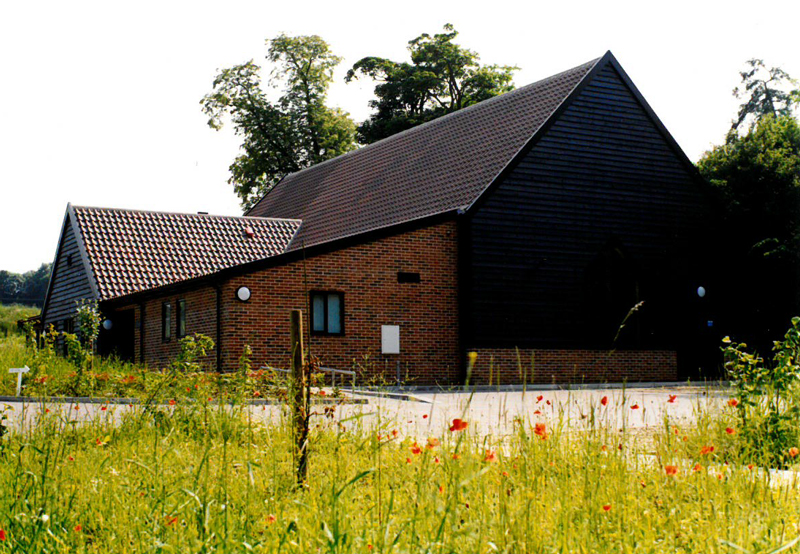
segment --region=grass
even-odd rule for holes
[[[737,552],[733,546],[760,553],[797,538],[798,488],[771,483],[768,473],[751,468],[718,452],[701,455],[698,447],[717,438],[704,426],[676,431],[669,424],[648,438],[607,427],[604,413],[618,408],[594,406],[592,419],[568,428],[550,420],[542,428],[520,421],[510,436],[494,437],[443,429],[434,437],[405,437],[402,425],[371,408],[351,416],[317,417],[310,441],[310,477],[305,487],[296,487],[288,420],[280,408],[223,407],[202,401],[168,406],[109,407],[89,414],[68,406],[28,405],[26,414],[12,412],[14,430],[3,440],[0,468],[0,528],[6,533],[0,552],[483,552]]]
[[[0,335],[5,337],[18,331],[17,320],[26,319],[38,314],[40,310],[39,308],[17,304],[5,305],[0,304]]]

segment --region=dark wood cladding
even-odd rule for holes
[[[74,316],[77,306],[76,302],[82,299],[90,299],[94,296],[86,270],[81,255],[79,246],[69,216],[67,216],[51,278],[51,287],[45,307],[44,319],[45,331],[50,324],[54,324],[57,330],[62,330],[60,321]]]
[[[681,332],[698,328],[696,288],[704,279],[694,253],[699,247],[703,200],[692,170],[673,149],[610,63],[593,78],[520,162],[472,213],[469,224],[468,271],[464,273],[467,315],[464,340],[472,347],[610,348],[623,317],[638,300],[645,303],[620,336],[617,345],[624,348],[673,348],[684,339]]]

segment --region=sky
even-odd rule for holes
[[[67,202],[78,205],[237,215],[242,213],[228,180],[228,167],[238,152],[239,141],[229,126],[220,131],[210,130],[198,103],[210,89],[216,70],[252,59],[267,69],[265,40],[280,35],[321,35],[343,59],[329,93],[329,105],[344,108],[359,122],[368,117],[373,85],[367,79],[345,85],[343,75],[359,59],[370,54],[405,61],[407,42],[423,32],[437,33],[445,23],[452,23],[460,33],[457,42],[481,54],[481,62],[520,66],[514,84],[521,86],[596,58],[610,49],[689,158],[695,161],[708,149],[722,141],[739,104],[731,94],[745,61],[756,56],[800,79],[800,47],[797,38],[800,8],[798,0],[656,2],[636,1],[505,2],[435,1],[224,1],[23,1],[0,0],[0,182],[0,268],[21,273],[53,260]]]

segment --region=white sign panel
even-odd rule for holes
[[[8,372],[12,374],[17,373],[17,383],[16,396],[20,397],[21,393],[22,374],[31,371],[27,365],[22,368],[10,368]]]
[[[396,325],[384,325],[381,327],[382,349],[382,354],[400,354],[400,327]]]

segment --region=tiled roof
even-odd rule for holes
[[[142,211],[72,206],[71,212],[76,221],[97,286],[100,300],[105,300],[216,272],[225,268],[283,253],[302,224],[298,220],[252,217],[239,217]]]
[[[595,65],[599,59],[442,117],[370,145],[287,176],[260,200],[246,215],[297,218],[302,219],[303,226],[289,249],[317,244],[437,214],[470,206],[549,118]]]

